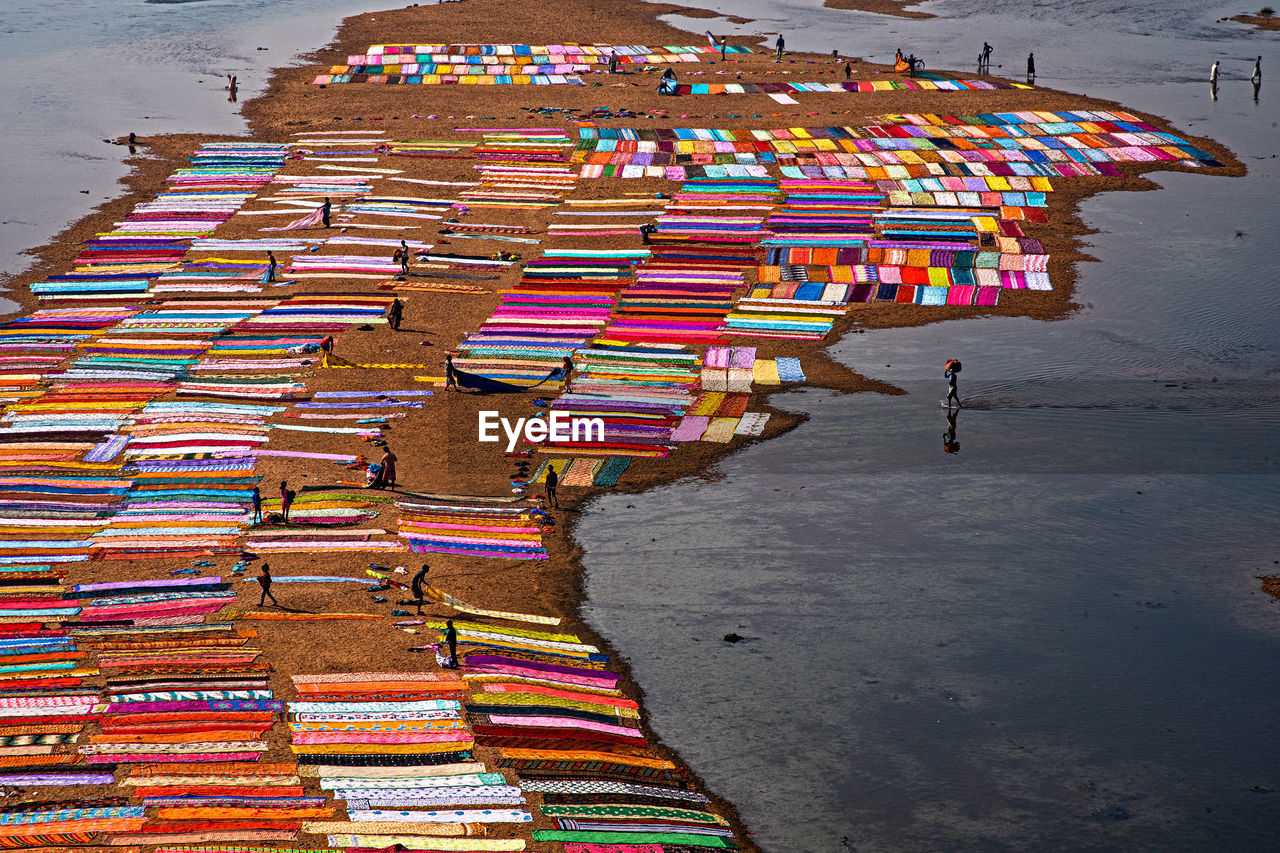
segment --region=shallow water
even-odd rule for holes
[[[30,263],[21,252],[40,245],[95,206],[120,194],[118,183],[128,172],[125,147],[105,144],[104,139],[178,132],[244,133],[238,104],[263,90],[271,68],[289,64],[298,53],[311,51],[331,41],[341,17],[386,7],[385,0],[203,0],[178,4],[159,4],[136,0],[8,0],[0,5],[0,100],[10,117],[0,141],[5,166],[0,175],[0,276],[16,274]],[[228,74],[238,75],[238,102],[232,103],[225,88]]]
[[[1012,69],[1035,49],[1041,82],[1170,116],[1180,128],[1227,142],[1251,167],[1248,181],[1164,174],[1160,193],[1099,196],[1084,206],[1098,263],[1081,267],[1079,315],[1059,324],[1002,318],[849,336],[836,350],[854,368],[904,387],[907,397],[837,396],[810,388],[781,399],[813,416],[801,429],[725,461],[719,482],[693,480],[642,496],[601,498],[579,531],[588,550],[589,616],[628,656],[649,696],[654,727],[741,811],[770,851],[1080,849],[1103,850],[1274,850],[1280,813],[1277,772],[1278,604],[1258,594],[1253,575],[1276,568],[1279,317],[1270,247],[1277,245],[1274,90],[1266,83],[1256,104],[1246,80],[1254,54],[1280,74],[1275,38],[1216,21],[1239,6],[1102,2],[942,0],[925,7],[947,17],[915,22],[817,8],[818,1],[702,4],[758,19],[742,28],[683,18],[693,32],[784,32],[792,49],[842,50],[884,60],[900,46],[936,67],[964,68],[985,38]],[[20,254],[117,192],[125,149],[103,144],[103,137],[182,131],[241,133],[243,124],[223,87],[226,73],[239,75],[241,101],[256,94],[270,66],[329,40],[339,17],[386,5],[348,0],[61,0],[0,3],[0,101],[22,120],[7,125],[0,183],[0,273],[26,265]],[[957,419],[960,454],[942,454],[941,359],[964,358],[962,391],[974,406]],[[1202,80],[1214,58],[1223,58],[1223,86],[1215,103]],[[731,630],[749,638],[734,646],[719,639]]]
[[[1280,841],[1280,752],[1274,708],[1280,689],[1280,604],[1259,592],[1255,574],[1280,573],[1276,518],[1280,505],[1280,306],[1271,257],[1279,242],[1274,104],[1265,81],[1256,104],[1247,77],[1257,51],[1280,73],[1275,41],[1214,20],[1237,11],[1177,3],[1139,13],[1120,3],[983,3],[945,0],[924,7],[948,18],[915,22],[813,8],[814,3],[697,3],[759,19],[741,32],[784,31],[790,48],[888,55],[899,45],[957,68],[983,39],[1019,57],[1034,43],[1043,84],[1115,99],[1226,143],[1249,165],[1249,179],[1158,174],[1159,192],[1097,195],[1083,206],[1094,262],[1079,267],[1078,312],[1061,322],[992,318],[850,335],[832,350],[844,364],[908,391],[905,396],[849,395],[806,389],[773,399],[811,416],[794,432],[726,459],[711,480],[693,479],[642,495],[600,497],[577,530],[587,552],[588,617],[631,661],[658,732],[741,811],[759,844],[772,851],[1027,850],[1273,850]],[[943,454],[942,361],[954,355],[964,360],[958,454]],[[1202,81],[1216,54],[1225,76],[1216,103]]]

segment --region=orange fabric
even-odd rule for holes
[[[140,734],[128,733],[94,735],[89,738],[89,743],[185,743],[208,742],[243,741],[247,739],[259,739],[252,736],[254,732],[238,730],[228,731],[202,731],[169,733],[153,732]]]
[[[315,818],[332,817],[336,811],[333,807],[305,808],[271,808],[249,807],[244,808],[224,807],[162,807],[157,810],[157,817],[163,819],[196,819],[205,818],[226,819],[261,818],[284,819]]]
[[[658,769],[675,769],[676,765],[668,760],[598,751],[576,750],[520,749],[500,749],[501,755],[506,758],[519,759],[565,761],[602,761],[640,766]]]

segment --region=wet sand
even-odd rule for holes
[[[761,95],[658,97],[654,91],[658,74],[598,75],[585,87],[312,85],[316,73],[375,42],[415,42],[695,44],[701,39],[655,20],[679,7],[584,0],[472,0],[368,14],[345,21],[334,44],[317,51],[301,66],[277,71],[267,94],[244,106],[254,141],[287,142],[299,131],[383,130],[390,139],[460,139],[459,126],[547,127],[561,123],[558,116],[527,111],[534,107],[561,107],[585,113],[598,106],[633,109],[641,117],[600,124],[642,127],[771,127],[851,123],[867,115],[907,112],[969,113],[1025,109],[1106,109],[1113,104],[1050,91],[904,92],[805,95],[795,113]],[[1072,280],[1086,228],[1075,213],[1078,200],[1093,192],[1153,188],[1142,173],[1156,168],[1186,170],[1176,165],[1119,164],[1123,179],[1058,179],[1050,197],[1049,224],[1026,226],[1051,255],[1052,292],[1005,291],[998,308],[930,308],[902,305],[854,305],[823,343],[756,340],[761,357],[799,356],[810,384],[843,392],[896,390],[851,372],[825,356],[823,348],[851,329],[905,326],[994,314],[1058,320],[1074,310]],[[505,399],[438,392],[424,411],[432,417],[404,418],[388,431],[389,445],[398,454],[400,487],[412,492],[487,495],[509,495],[510,462],[497,447],[475,442],[476,411],[497,406],[505,414],[526,414],[527,396]],[[593,491],[565,487],[556,532],[543,537],[551,559],[516,563],[431,555],[432,581],[460,599],[485,608],[564,615],[563,629],[609,648],[580,618],[582,574],[572,530],[579,506]],[[425,640],[402,633],[383,622],[329,623],[256,623],[273,669],[272,688],[282,697],[290,696],[289,673],[419,669],[433,665],[406,649]],[[338,336],[336,354],[353,362],[439,364],[445,352],[491,313],[499,292],[515,285],[520,271],[511,267],[483,295],[407,292],[403,330],[352,331]],[[25,285],[70,268],[79,242],[105,229],[158,190],[206,136],[171,136],[144,140],[126,194],[77,223],[37,253],[39,264],[12,284],[25,309],[35,304]],[[756,392],[751,408],[774,413],[763,436],[722,445],[685,444],[664,460],[637,460],[618,487],[635,492],[699,472],[746,442],[764,441],[797,425],[803,418],[768,407],[766,393]],[[831,78],[844,66],[820,55],[790,55],[780,64],[763,52],[697,68],[709,74],[724,70],[755,81],[789,73],[804,80]],[[416,387],[412,376],[443,373],[437,369],[321,370],[306,379],[309,392]],[[331,592],[319,587],[293,585],[276,589],[286,607],[388,614],[361,591]],[[328,463],[262,459],[257,470],[267,488],[286,477],[293,486],[330,484],[353,475]],[[73,583],[162,576],[188,562],[72,563]],[[373,554],[282,554],[270,559],[277,574],[297,574],[313,565],[338,574],[363,571]],[[404,177],[462,181],[474,175],[470,160],[401,160]],[[262,217],[236,217],[218,230],[218,238],[256,238]],[[1243,176],[1245,168],[1213,141],[1179,134],[1228,165],[1216,174]],[[486,211],[485,220],[545,227],[548,212]],[[579,181],[574,198],[617,197],[620,187],[605,179]],[[307,280],[269,295],[354,289],[336,280]],[[630,180],[626,192],[670,192],[667,181]],[[268,759],[289,755],[287,732],[276,726]],[[305,439],[276,434],[271,449],[313,449]],[[889,69],[858,63],[855,79],[879,79]],[[333,437],[331,445],[356,454],[364,450],[354,437]],[[385,506],[376,526],[395,530],[395,509]],[[628,695],[642,700],[642,688],[626,679],[625,661],[619,661]],[[435,227],[406,232],[418,239],[434,240]],[[246,582],[241,606],[249,606],[258,586]],[[393,562],[417,567],[419,555],[401,554]],[[1157,117],[1142,117],[1163,130],[1179,133]],[[717,810],[736,820],[731,804],[717,801]],[[744,849],[754,849],[744,827],[738,826]],[[634,244],[626,240],[598,243],[601,248]],[[220,558],[218,570],[229,570],[231,560]],[[491,764],[491,749],[476,752]],[[643,114],[667,109],[663,118]]]
[[[918,10],[913,7],[920,5],[921,0],[824,0],[824,6],[830,8],[866,12],[906,18],[914,18],[918,19],[936,17],[931,13]]]
[[[1248,25],[1256,29],[1266,31],[1275,31],[1280,30],[1280,16],[1272,15],[1241,14],[1231,17],[1231,20]]]

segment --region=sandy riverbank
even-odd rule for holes
[[[867,12],[877,14],[889,15],[897,17],[922,19],[936,17],[933,13],[921,11],[913,7],[920,5],[920,0],[824,0],[824,6],[837,9]]]
[[[1259,30],[1270,31],[1275,31],[1280,30],[1280,17],[1274,15],[1241,14],[1232,17],[1231,20],[1247,25]]]
[[[545,127],[561,124],[558,115],[527,112],[532,107],[559,107],[584,113],[597,106],[634,110],[639,118],[600,122],[602,126],[743,128],[853,124],[871,115],[911,112],[966,113],[1026,109],[1105,109],[1110,104],[1051,91],[901,92],[803,95],[799,106],[783,106],[762,95],[659,97],[654,92],[657,73],[588,77],[600,86],[314,86],[316,71],[381,42],[462,42],[694,44],[702,38],[668,27],[655,18],[678,7],[568,0],[514,3],[497,0],[472,0],[369,14],[345,21],[334,44],[314,53],[302,66],[278,71],[266,96],[244,105],[255,141],[288,142],[299,132],[376,129],[393,139],[454,139],[459,127]],[[998,308],[936,308],[875,304],[854,306],[824,343],[761,340],[760,356],[799,356],[810,383],[844,392],[893,389],[851,373],[825,356],[824,347],[852,328],[901,326],[992,314],[1058,319],[1072,312],[1073,265],[1084,256],[1079,239],[1088,231],[1075,213],[1078,200],[1096,191],[1149,189],[1145,165],[1122,163],[1125,178],[1056,180],[1047,225],[1027,226],[1051,255],[1052,292],[1007,291]],[[420,368],[317,371],[306,379],[309,392],[427,387],[413,377],[439,373],[442,354],[482,321],[520,276],[513,267],[501,272],[484,294],[407,293],[404,327],[397,335],[382,327],[339,335],[336,354],[358,363],[421,364]],[[527,397],[505,400],[438,393],[419,417],[405,417],[386,432],[398,456],[401,487],[416,493],[507,495],[512,463],[499,450],[473,440],[477,410],[496,406],[506,414],[527,414]],[[567,630],[609,648],[577,616],[583,585],[572,530],[577,511],[593,490],[563,488],[556,533],[544,536],[550,560],[517,562],[432,556],[432,581],[463,600],[491,609],[564,615]],[[278,696],[290,696],[289,673],[428,669],[435,664],[406,650],[424,640],[393,629],[389,618],[379,622],[258,623]],[[39,265],[15,282],[15,295],[28,310],[35,304],[25,285],[71,266],[79,242],[119,221],[137,203],[164,189],[166,179],[205,137],[181,136],[146,140],[127,194],[78,223],[38,253]],[[835,79],[842,66],[823,56],[794,55],[777,64],[765,53],[695,67],[707,75],[693,80]],[[730,445],[687,443],[665,460],[642,460],[633,465],[619,488],[634,491],[703,471],[718,458],[741,446],[741,438]],[[360,573],[372,561],[417,567],[417,555],[287,554],[271,560],[277,574]],[[300,585],[276,588],[283,604],[311,611],[362,611],[387,616],[391,605],[374,605],[362,590]],[[357,477],[329,463],[264,459],[257,468],[268,495],[276,481],[319,486]],[[181,564],[151,561],[127,564],[89,563],[71,569],[74,583],[162,576]],[[464,182],[474,174],[470,160],[401,160],[393,164],[411,178]],[[615,197],[622,191],[650,194],[673,189],[665,180],[579,182],[574,198]],[[271,292],[273,296],[305,291],[373,289],[376,283],[316,280]],[[548,212],[486,211],[484,220],[545,228]],[[757,394],[751,407],[774,412],[762,441],[796,425],[801,418],[768,408],[766,395]],[[257,237],[263,218],[239,216],[219,230],[219,238]],[[1228,164],[1218,173],[1241,176],[1244,168],[1212,141],[1185,137]],[[272,449],[311,449],[315,443],[288,434],[272,436]],[[330,453],[365,450],[354,437],[335,436],[325,442]],[[276,726],[271,741],[275,759],[289,756],[287,732]],[[854,79],[882,79],[888,69],[857,63]],[[395,530],[396,510],[383,504],[377,527]],[[434,224],[404,231],[412,239],[436,240]],[[240,604],[251,605],[258,587],[247,583]],[[611,238],[600,247],[632,246],[635,240]],[[717,810],[736,821],[731,804],[716,802]],[[643,698],[640,686],[626,682],[628,695]],[[454,242],[454,251],[471,252],[474,246]],[[219,557],[217,568],[225,573],[232,561]],[[750,850],[750,838],[741,830],[738,838]],[[1156,117],[1151,123],[1177,133]]]

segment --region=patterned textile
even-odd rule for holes
[[[455,761],[469,761],[473,757],[469,751],[456,752],[409,754],[368,755],[348,754],[301,754],[297,756],[299,764],[318,764],[342,766],[365,766],[369,767],[430,765],[451,763]]]
[[[533,779],[520,781],[521,790],[544,793],[587,793],[620,794],[659,797],[705,803],[710,802],[709,798],[699,792],[635,784],[599,779]]]
[[[718,816],[707,812],[669,807],[660,807],[637,805],[597,804],[595,805],[544,805],[541,809],[542,813],[549,816],[641,818],[667,819],[692,823],[713,824],[726,827],[729,822]]]

